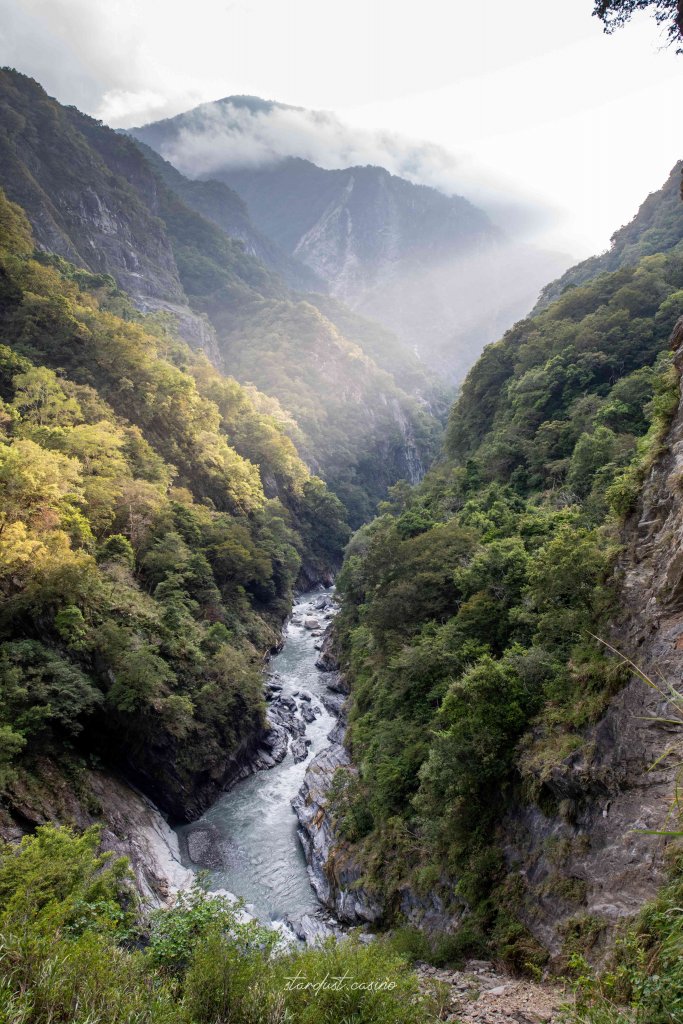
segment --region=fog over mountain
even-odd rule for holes
[[[287,157],[297,157],[308,160],[325,169],[370,165],[379,166],[414,183],[431,186],[449,195],[456,193],[466,195],[483,208],[500,227],[531,235],[555,213],[540,201],[529,201],[501,177],[496,180],[482,171],[467,153],[456,155],[437,144],[425,140],[416,141],[391,131],[369,131],[347,125],[334,111],[314,110],[250,96],[232,96],[215,102],[201,104],[187,113],[145,126],[148,141],[157,137],[165,157],[181,171],[192,176],[211,176],[219,170],[267,167]]]
[[[480,207],[457,192],[471,174],[437,146],[415,145],[395,135],[358,132],[346,126],[334,113],[301,109],[253,97],[230,97],[130,131],[190,178],[217,179],[233,188],[245,201],[255,226],[288,254],[309,267],[335,296],[395,331],[430,366],[449,380],[460,380],[483,347],[532,308],[542,285],[566,268],[570,258],[538,250],[522,241],[534,218],[512,199],[505,211],[491,203],[506,224],[525,225],[524,232],[506,232]],[[533,216],[543,217],[542,206]]]

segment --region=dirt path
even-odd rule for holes
[[[560,986],[538,983],[513,977],[497,971],[490,962],[473,960],[468,962],[462,971],[440,969],[424,964],[417,965],[418,972],[425,982],[436,981],[446,985],[450,991],[448,1003],[443,1014],[443,1019],[454,1024],[557,1024],[566,1019],[560,1012],[560,1007],[571,1003],[571,995]]]

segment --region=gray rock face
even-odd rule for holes
[[[339,668],[339,663],[333,649],[333,638],[331,630],[328,628],[325,633],[320,649],[320,653],[315,663],[317,669],[322,672],[331,673],[337,672]]]
[[[321,696],[321,700],[327,710],[333,715],[338,717],[342,715],[346,700],[344,695],[338,693],[322,694]]]
[[[307,770],[303,785],[292,803],[300,824],[299,833],[306,856],[310,881],[320,901],[331,910],[339,921],[354,924],[378,922],[382,915],[382,907],[360,883],[360,868],[353,860],[340,857],[340,849],[327,808],[330,788],[337,768],[350,766],[349,756],[342,744],[334,744],[319,753],[312,761]]]
[[[178,891],[191,887],[195,873],[182,865],[177,836],[157,807],[146,797],[119,777],[100,771],[86,770],[77,792],[60,777],[59,770],[45,758],[43,765],[46,785],[40,796],[26,792],[26,801],[18,793],[12,810],[20,816],[18,825],[3,813],[0,819],[0,835],[5,841],[17,842],[24,833],[43,823],[67,820],[81,830],[96,823],[101,826],[101,849],[129,859],[137,888],[146,907],[153,908],[170,904]],[[47,784],[48,780],[54,784],[51,789]]]
[[[299,738],[293,741],[291,747],[292,754],[295,764],[305,760],[308,756],[308,749],[304,740]]]
[[[14,116],[7,116],[6,135],[0,145],[0,180],[9,197],[26,209],[39,248],[62,256],[74,264],[98,274],[109,274],[142,312],[169,312],[177,322],[179,332],[192,347],[204,349],[211,359],[218,356],[215,333],[205,318],[191,310],[179,276],[172,245],[161,219],[163,185],[132,142],[76,111],[50,100],[36,82],[6,71],[4,87],[12,97]],[[52,140],[47,146],[32,120],[36,111],[50,108]]]

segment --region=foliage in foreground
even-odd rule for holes
[[[172,911],[155,911],[149,929],[136,930],[136,904],[125,861],[114,862],[97,852],[99,837],[95,828],[79,836],[63,828],[44,826],[17,847],[6,845],[0,851],[0,1023],[5,1024],[287,1024],[345,1024],[422,1024],[435,1019],[430,1002],[418,993],[417,981],[403,959],[381,942],[366,945],[354,939],[303,950],[286,949],[277,943],[277,933],[251,922],[241,923],[239,907],[196,890],[180,899]]]

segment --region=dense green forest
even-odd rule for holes
[[[683,220],[679,163],[602,256],[583,262],[546,288],[533,312],[483,351],[445,420],[449,394],[392,333],[317,290],[321,280],[253,227],[247,206],[223,181],[189,180],[133,139],[51,99],[32,78],[0,69],[0,299],[0,832],[0,930],[0,1024],[419,1024],[454,1019],[450,992],[410,970],[417,960],[451,968],[474,956],[541,981],[545,968],[562,969],[577,988],[575,1024],[671,1024],[683,1014],[683,861],[680,844],[667,847],[668,881],[655,900],[618,925],[618,940],[596,969],[586,950],[602,925],[585,913],[587,882],[556,871],[544,894],[577,909],[556,956],[528,926],[525,900],[537,898],[504,826],[533,808],[544,857],[568,839],[545,822],[576,823],[580,798],[553,784],[570,758],[592,760],[592,731],[632,673],[602,642],[623,610],[618,564],[628,521],[680,407],[681,367],[670,350],[672,330],[683,318]],[[279,645],[295,592],[337,574],[338,612],[331,627],[333,651],[315,630],[325,669],[336,656],[345,680],[326,675],[330,690],[349,688],[345,741],[353,764],[333,775],[329,806],[316,805],[316,827],[336,833],[324,868],[332,890],[344,875],[380,910],[375,936],[353,934],[304,947],[243,916],[243,904],[207,888],[204,874],[160,910],[144,905],[129,863],[106,852],[134,822],[114,823],[90,784],[94,776],[127,780],[175,822],[195,821],[248,762],[268,731],[263,664]],[[595,12],[610,28],[646,6],[667,26],[681,6],[676,0],[595,0]],[[324,211],[322,191],[315,202],[297,183],[296,216]],[[268,197],[282,246],[292,210]],[[334,618],[327,594],[317,606],[326,622]]]
[[[439,893],[456,914],[464,905],[470,912],[456,942],[461,950],[479,948],[485,934],[515,963],[543,955],[515,921],[514,902],[496,835],[501,816],[517,801],[533,801],[562,813],[545,782],[556,765],[584,744],[584,728],[598,719],[627,674],[590,635],[604,631],[618,604],[610,571],[619,543],[618,524],[635,502],[645,470],[657,454],[679,397],[678,378],[667,347],[672,328],[683,312],[683,251],[679,245],[666,254],[653,255],[568,291],[545,311],[516,325],[502,340],[488,347],[469,375],[450,416],[445,456],[417,488],[395,487],[380,516],[354,535],[338,585],[344,603],[336,628],[344,666],[351,681],[349,746],[360,775],[338,783],[335,798],[339,827],[395,918],[405,886]]]
[[[110,279],[78,270],[60,258],[36,254],[24,214],[2,196],[0,200],[0,402],[0,525],[2,786],[11,788],[20,765],[23,785],[46,755],[95,756],[120,762],[161,804],[181,817],[191,812],[193,792],[201,802],[202,787],[228,758],[251,745],[263,725],[262,656],[276,643],[302,563],[312,578],[331,571],[349,534],[341,504],[304,466],[286,432],[286,419],[275,403],[223,376],[173,335],[162,318],[140,316]]]

